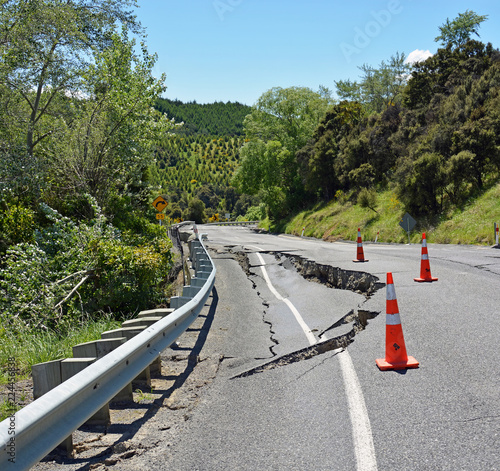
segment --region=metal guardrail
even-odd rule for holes
[[[42,459],[69,436],[135,378],[184,332],[198,316],[213,288],[216,271],[212,261],[200,239],[191,242],[193,265],[196,257],[205,260],[200,278],[201,289],[188,300],[182,297],[182,302],[187,301],[170,314],[149,327],[102,358],[20,410],[13,416],[0,423],[0,471],[25,471]]]
[[[207,223],[204,225],[252,225],[259,224],[260,221],[231,221],[229,222],[215,222]]]

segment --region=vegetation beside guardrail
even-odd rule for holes
[[[170,302],[172,309],[168,315],[153,323],[102,357],[94,360],[91,364],[10,417],[0,423],[0,469],[7,469],[7,462],[13,471],[27,469],[41,459],[54,448],[68,438],[73,431],[101,410],[121,391],[154,362],[162,351],[170,345],[190,326],[202,309],[212,290],[216,271],[213,263],[200,240],[194,240],[189,242],[190,248],[190,255],[195,271],[191,286],[185,288],[181,296],[172,298]],[[145,317],[150,316],[151,312],[142,312]]]

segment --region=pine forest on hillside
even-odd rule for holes
[[[228,214],[233,218],[244,216],[247,210],[258,199],[237,193],[230,183],[233,175],[239,163],[239,151],[244,142],[242,134],[244,117],[251,111],[250,107],[236,103],[215,103],[211,104],[183,103],[177,100],[159,99],[156,103],[156,108],[176,122],[174,132],[164,138],[155,150],[155,165],[150,167],[150,180],[170,202],[164,213],[173,220],[192,219],[198,222],[217,219]]]
[[[229,186],[230,180],[238,163],[239,155],[239,149],[243,143],[243,138],[227,136],[222,137],[196,136],[180,137],[183,135],[176,135],[166,140],[165,145],[156,150],[156,158],[159,170],[165,170],[164,174],[159,172],[161,183],[165,186],[173,186],[182,191],[190,192],[197,186],[209,183],[213,183],[223,186]]]
[[[161,98],[156,101],[156,108],[163,113],[172,118],[178,123],[182,122],[185,124],[177,130],[176,133],[189,135],[200,134],[215,136],[241,136],[244,134],[243,127],[243,121],[246,115],[251,111],[251,107],[238,103],[226,102],[228,103],[219,102],[204,104],[199,104],[195,102],[184,103],[178,100],[172,100]]]

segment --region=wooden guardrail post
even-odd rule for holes
[[[113,337],[111,338],[107,338],[84,343],[73,346],[73,357],[77,358],[80,357],[96,357],[97,359],[101,358],[112,351],[123,343],[128,339],[125,337]],[[130,382],[113,398],[111,402],[129,401],[133,401],[133,390],[132,385]]]
[[[61,363],[63,359],[58,359],[51,361],[33,365],[31,369],[32,370],[33,386],[33,399],[35,400],[52,389],[61,384]],[[73,445],[72,434],[64,440],[57,448],[65,451],[68,457],[71,457],[73,453]]]
[[[61,380],[63,382],[81,371],[91,364],[96,361],[97,358],[69,358],[61,361]],[[94,414],[86,423],[90,425],[109,425],[110,419],[109,403],[106,403],[103,407]]]

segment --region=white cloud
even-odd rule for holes
[[[412,63],[419,62],[425,60],[433,55],[429,50],[422,50],[416,49],[410,53],[406,59],[405,63]]]

